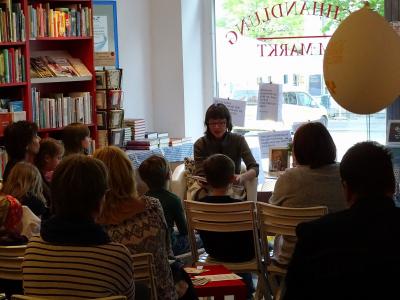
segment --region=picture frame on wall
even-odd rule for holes
[[[287,147],[270,147],[269,150],[269,165],[268,169],[270,174],[273,175],[278,175],[290,167],[289,150]]]
[[[106,77],[106,72],[104,71],[96,71],[96,75],[95,73],[96,79],[96,89],[105,89],[107,88]]]
[[[386,144],[389,146],[396,147],[400,147],[400,120],[390,120],[388,121],[387,130],[387,137]]]
[[[117,5],[116,1],[103,1],[95,0],[93,3],[93,23],[95,59],[95,65],[96,69],[109,68],[119,68],[118,42],[118,30],[117,9]]]
[[[107,89],[120,89],[121,87],[122,69],[108,69],[110,70],[106,70],[106,83]]]

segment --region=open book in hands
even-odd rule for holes
[[[207,179],[205,177],[194,175],[186,175],[190,178],[197,181],[202,184],[207,184]]]

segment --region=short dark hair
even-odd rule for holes
[[[210,119],[226,119],[227,124],[226,124],[228,132],[232,131],[232,127],[233,128],[231,115],[228,109],[224,104],[220,103],[213,103],[207,110],[205,115],[205,119],[204,123],[207,129],[205,133],[208,135],[210,134],[208,124]]]
[[[80,153],[84,152],[82,148],[82,142],[85,138],[90,136],[90,131],[87,125],[80,123],[72,123],[68,125],[63,129],[63,142],[65,150],[65,155]]]
[[[223,154],[215,154],[208,157],[203,163],[205,175],[208,183],[214,188],[223,188],[228,186],[231,182],[231,180],[235,173],[235,165],[232,159],[227,156]]]
[[[336,146],[329,132],[324,125],[318,122],[309,122],[301,126],[296,130],[293,141],[293,153],[297,163],[301,165],[306,165],[313,169],[321,167],[325,165],[335,163],[336,159]]]
[[[340,164],[340,174],[343,181],[348,185],[351,190],[359,196],[381,196],[390,193],[394,193],[395,189],[395,180],[392,163],[391,154],[389,150],[376,142],[368,141],[370,142],[365,142],[357,143],[348,150],[343,157]]]
[[[72,218],[92,219],[92,215],[99,207],[102,199],[106,192],[108,175],[106,168],[103,162],[97,159],[78,154],[74,154],[63,159],[54,172],[51,185],[52,202],[54,206],[54,210],[56,215]]]
[[[158,155],[152,155],[141,163],[139,167],[139,174],[141,178],[147,185],[149,189],[154,190],[164,188],[165,184],[168,179],[168,175],[170,171],[169,165],[163,157]]]
[[[27,150],[27,146],[31,143],[38,132],[38,128],[36,124],[32,122],[26,121],[20,121],[13,123],[9,124],[5,129],[4,134],[4,144],[8,155],[11,160],[21,160],[25,159],[26,152]]]
[[[49,138],[42,139],[40,142],[40,149],[38,153],[35,158],[35,164],[39,170],[42,170],[45,165],[46,154],[52,158],[58,155],[63,155],[64,151],[64,148],[61,142],[55,139],[49,137]]]

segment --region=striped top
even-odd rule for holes
[[[74,299],[95,298],[112,296],[117,295],[124,295],[133,300],[135,291],[133,279],[133,266],[129,251],[125,246],[115,243],[111,243],[95,246],[80,246],[56,245],[43,241],[41,237],[35,235],[28,244],[25,254],[22,266],[23,272],[23,284],[25,295],[43,297],[41,298]]]

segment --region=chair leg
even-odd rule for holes
[[[257,284],[255,296],[255,300],[263,300],[261,299],[268,300],[272,300],[272,295],[270,287],[268,282],[265,277],[261,274],[259,274],[258,282]]]

